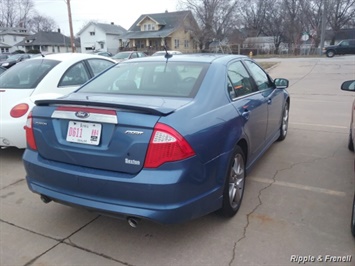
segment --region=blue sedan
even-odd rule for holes
[[[235,55],[209,54],[149,57],[128,60],[110,68],[88,82],[75,92],[57,99],[39,100],[28,117],[26,127],[27,147],[23,156],[29,190],[40,195],[45,203],[53,201],[127,219],[131,226],[136,226],[139,219],[145,219],[164,224],[181,223],[217,211],[229,218],[236,214],[241,204],[245,187],[245,179],[255,163],[274,142],[284,140],[287,134],[290,102],[287,79],[280,78],[273,80],[261,67],[248,57]]]

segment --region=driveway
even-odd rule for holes
[[[25,173],[21,161],[22,151],[14,149],[0,149],[0,265],[181,265],[337,265],[355,265],[355,240],[350,233],[350,220],[354,186],[353,165],[354,155],[347,150],[351,105],[355,94],[339,90],[342,81],[355,78],[355,56],[341,56],[332,58],[282,59],[262,59],[279,62],[268,72],[274,77],[284,77],[290,80],[291,103],[289,132],[285,141],[275,143],[259,162],[248,177],[242,206],[235,217],[228,220],[214,213],[184,224],[166,226],[143,221],[135,228],[131,228],[127,222],[54,203],[43,204],[39,197],[28,190],[24,177]]]

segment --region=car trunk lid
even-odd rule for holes
[[[149,104],[143,98],[128,96],[106,96],[84,95],[78,94],[60,99],[35,101],[37,105],[42,106],[33,108],[33,126],[38,152],[45,159],[87,167],[130,174],[135,174],[143,168],[149,142],[154,128],[160,117],[169,115],[177,109],[187,104],[192,99],[164,99],[157,97],[150,97]]]

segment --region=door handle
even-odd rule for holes
[[[272,99],[270,97],[267,102],[269,104],[271,104],[272,103]]]
[[[246,110],[242,113],[242,115],[247,121],[249,119],[250,111]]]

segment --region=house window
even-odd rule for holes
[[[178,48],[179,46],[179,39],[176,39],[174,40],[175,44],[175,48]]]
[[[153,24],[152,26],[152,30],[155,30],[155,26]]]
[[[104,43],[100,43],[100,48],[103,49],[104,49]]]
[[[148,31],[152,30],[151,29],[151,24],[148,24]]]
[[[148,25],[144,24],[144,31],[147,31],[147,26]]]
[[[189,40],[185,40],[184,43],[184,47],[187,48],[189,47]]]
[[[95,32],[93,30],[91,33],[90,31],[90,36],[95,36]]]

